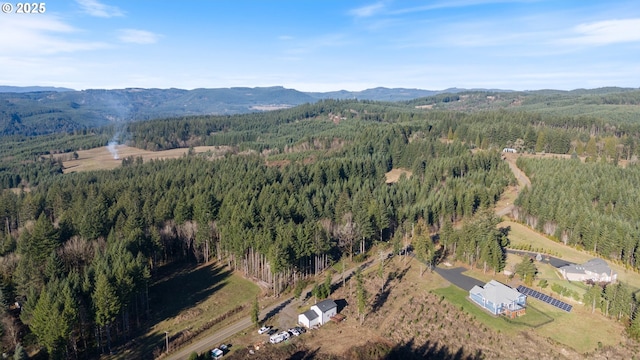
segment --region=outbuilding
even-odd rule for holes
[[[311,328],[318,325],[323,325],[331,320],[331,318],[337,314],[337,305],[332,299],[326,299],[312,306],[309,310],[301,314],[299,314],[298,321],[299,324],[308,328]]]
[[[308,328],[311,328],[317,326],[319,322],[320,317],[319,316],[314,310],[309,310],[301,314],[299,314],[298,321],[299,324]]]

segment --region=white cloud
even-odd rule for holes
[[[617,43],[636,42],[640,42],[640,18],[635,18],[631,19],[608,20],[596,22],[580,24],[573,29],[573,33],[578,35],[559,40],[560,44],[594,45],[604,45]]]
[[[384,5],[381,1],[377,3],[350,10],[349,13],[350,14],[354,16],[359,18],[370,17],[378,13],[382,10],[384,9]]]
[[[106,18],[124,16],[124,12],[116,6],[112,6],[103,4],[96,0],[75,0],[82,8],[83,12],[91,16],[98,17]]]
[[[151,44],[156,43],[159,39],[161,35],[148,31],[144,30],[132,29],[121,29],[118,36],[119,40],[126,43],[145,44]]]
[[[0,24],[0,33],[5,34],[11,34],[11,36],[4,36],[0,37],[0,55],[14,56],[14,54],[29,55],[46,55],[96,49],[109,46],[105,43],[94,41],[86,41],[71,39],[70,35],[79,31],[75,28],[63,22],[54,16],[48,16],[23,17],[5,17]]]

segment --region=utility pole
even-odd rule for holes
[[[168,335],[168,331],[165,331],[166,348],[166,352],[168,355],[169,351],[169,346]]]

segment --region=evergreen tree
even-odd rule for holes
[[[332,283],[331,273],[328,272],[325,278],[325,280],[323,286],[323,293],[325,299],[331,295],[331,281]]]
[[[103,273],[98,273],[95,284],[95,288],[92,297],[95,310],[95,318],[96,324],[105,330],[107,339],[107,347],[109,352],[111,352],[110,326],[120,311],[121,307],[121,302],[117,295],[116,289],[110,282],[107,276]]]
[[[18,343],[16,346],[14,353],[13,359],[16,360],[26,360],[28,359],[28,355],[25,350],[21,344],[22,343]]]
[[[538,132],[538,135],[537,140],[535,146],[535,151],[537,152],[541,152],[546,151],[547,143],[546,131],[542,130]]]
[[[640,306],[636,306],[636,308],[627,331],[630,337],[636,340],[640,340]]]
[[[47,348],[50,358],[56,359],[64,357],[65,345],[69,338],[72,329],[75,324],[75,301],[70,295],[68,291],[68,285],[55,281],[48,284],[41,293],[33,312],[30,327],[34,333],[38,338],[39,342]]]
[[[537,273],[537,269],[531,258],[524,256],[521,262],[515,266],[515,273],[522,279],[524,283],[530,286],[533,282]]]
[[[583,299],[584,305],[590,307],[593,314],[598,306],[599,307],[602,300],[603,292],[602,288],[598,285],[592,285],[587,291],[584,295]]]

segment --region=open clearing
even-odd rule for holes
[[[180,148],[162,151],[148,151],[124,145],[117,145],[116,148],[119,159],[114,159],[114,157],[109,151],[106,146],[87,150],[76,151],[79,156],[77,160],[63,161],[64,173],[98,170],[109,170],[114,169],[120,166],[123,159],[131,156],[136,157],[142,157],[143,161],[180,158],[188,153],[189,148]],[[230,151],[231,147],[221,146],[199,146],[194,148],[195,153],[205,153],[210,151],[212,156],[221,156]]]
[[[412,173],[411,171],[406,169],[400,168],[395,168],[397,169],[393,169],[385,174],[386,179],[386,183],[389,184],[398,182],[402,175],[403,173],[407,178],[411,177]]]

